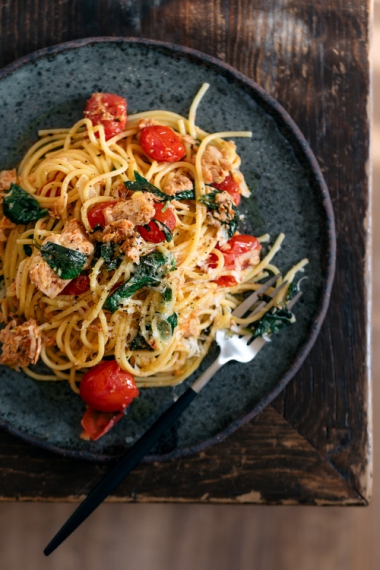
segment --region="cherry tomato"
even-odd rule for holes
[[[153,243],[158,243],[166,241],[165,233],[159,229],[156,223],[152,220],[147,225],[149,228],[149,230],[142,226],[138,226],[137,228],[141,236],[145,241]],[[176,226],[176,219],[174,214],[172,210],[168,207],[164,212],[162,211],[165,205],[161,203],[157,203],[159,204],[155,204],[155,213],[154,218],[168,227],[170,231],[173,231]]]
[[[156,125],[146,127],[142,130],[140,142],[143,149],[148,156],[160,162],[175,162],[183,158],[186,154],[186,150],[178,135],[169,127]]]
[[[117,203],[113,201],[113,202],[102,202],[96,205],[87,212],[88,221],[92,229],[99,225],[104,228],[106,224],[104,217],[103,210],[109,206]]]
[[[77,296],[84,293],[89,290],[90,286],[90,278],[86,275],[80,275],[75,278],[61,291],[60,295],[73,295]]]
[[[108,93],[94,93],[87,102],[84,112],[84,117],[90,119],[94,126],[102,124],[104,127],[106,141],[124,130],[127,122],[127,101],[123,98],[117,95]]]
[[[116,412],[100,412],[88,407],[81,421],[81,424],[84,430],[91,439],[95,441],[108,432],[124,415],[124,411]]]
[[[114,412],[124,410],[139,393],[134,381],[134,377],[119,366],[115,360],[110,361],[104,361],[98,364],[86,372],[82,379],[80,387],[80,394],[85,403],[95,410],[105,412]]]
[[[228,192],[231,196],[235,205],[238,206],[241,200],[241,196],[239,184],[236,182],[231,174],[228,174],[225,178],[221,183],[212,183],[213,187],[219,190]]]
[[[224,267],[228,270],[233,270],[236,265],[236,261],[241,255],[250,251],[261,250],[261,245],[256,237],[248,235],[237,235],[232,237],[222,249],[219,245],[215,248],[223,252],[224,260]],[[236,285],[237,283],[236,279],[232,276],[220,276],[215,282],[221,287],[230,287]],[[217,267],[218,258],[215,254],[211,254],[208,261],[209,266],[213,268]],[[246,267],[248,264],[248,259],[246,262]]]

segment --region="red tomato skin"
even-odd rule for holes
[[[231,196],[236,207],[239,206],[241,200],[241,196],[239,184],[236,182],[231,174],[228,174],[225,178],[221,183],[212,183],[213,187],[219,190],[228,192]]]
[[[106,224],[104,217],[103,210],[111,205],[117,204],[114,200],[109,202],[102,202],[96,205],[87,212],[88,221],[92,229],[99,224],[103,229]]]
[[[261,245],[256,237],[242,234],[234,236],[225,244],[231,248],[226,250],[225,245],[222,250],[218,245],[217,248],[223,253],[225,264],[226,269],[234,269],[235,263],[236,258],[245,253],[249,251],[261,250]]]
[[[149,230],[142,226],[138,226],[137,228],[141,236],[145,241],[153,243],[158,243],[166,241],[165,235],[157,226],[154,221],[150,221],[148,225]],[[159,204],[155,204],[155,213],[154,218],[163,223],[172,231],[173,231],[176,226],[176,219],[174,213],[169,206],[163,213],[162,210],[165,205],[161,203],[157,203]]]
[[[124,411],[116,412],[100,412],[88,407],[81,421],[81,425],[88,436],[95,441],[107,433],[124,415]]]
[[[237,285],[237,283],[236,279],[232,276],[231,276],[225,275],[227,276],[222,276],[218,278],[215,282],[219,287],[232,287],[236,285]]]
[[[124,410],[139,393],[134,381],[134,377],[129,373],[121,369],[115,360],[110,361],[103,361],[87,371],[82,379],[80,387],[80,394],[85,403],[95,410],[105,412],[114,412]]]
[[[84,117],[89,118],[94,126],[102,124],[104,127],[106,141],[124,130],[127,122],[127,100],[115,94],[105,93],[94,93],[86,103],[86,106],[84,112]]]
[[[241,255],[249,251],[261,250],[261,245],[255,236],[240,234],[232,237],[222,249],[219,245],[215,247],[224,254],[224,266],[226,270],[234,270],[236,259]],[[221,287],[231,287],[237,284],[236,279],[232,276],[220,276],[215,282]],[[208,261],[208,265],[213,268],[217,267],[217,263],[218,259],[216,254],[210,254]]]
[[[77,296],[84,293],[89,290],[90,286],[90,278],[86,275],[80,275],[75,278],[61,291],[60,295],[72,295]]]
[[[170,127],[158,125],[152,125],[144,128],[141,133],[140,143],[145,153],[150,157],[160,162],[175,162],[183,158],[186,154],[186,150],[180,138]]]

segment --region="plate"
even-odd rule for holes
[[[129,113],[159,108],[171,110],[186,115],[193,98],[203,81],[211,85],[197,112],[197,124],[206,131],[253,130],[253,139],[235,139],[242,159],[242,171],[254,195],[248,200],[243,200],[244,223],[240,230],[259,235],[269,232],[273,239],[282,231],[286,234],[284,246],[275,259],[276,266],[285,271],[304,256],[309,258],[303,297],[296,307],[297,321],[287,333],[278,333],[249,366],[232,361],[223,368],[145,460],[163,460],[195,452],[222,439],[259,413],[284,387],[301,365],[316,338],[327,309],[334,272],[335,256],[334,218],[330,198],[317,162],[300,131],[282,107],[255,83],[221,61],[187,48],[146,40],[130,38],[90,38],[47,48],[18,60],[0,72],[0,104],[3,136],[0,141],[0,168],[13,168],[35,140],[39,128],[69,127],[81,117],[85,102],[93,91],[113,92],[127,98]],[[97,460],[111,459],[127,449],[213,359],[217,350],[215,346],[194,377],[175,387],[142,390],[140,397],[134,401],[125,419],[96,443],[79,440],[84,404],[65,382],[36,382],[21,373],[0,367],[0,422],[3,427],[29,441],[66,455]]]

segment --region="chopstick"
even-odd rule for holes
[[[134,468],[166,431],[170,428],[221,366],[217,359],[179,398],[176,402],[172,404],[144,434],[121,458],[118,462],[90,493],[74,512],[45,548],[44,553],[47,557],[71,534],[75,531],[86,518],[94,511]],[[238,316],[244,314],[275,281],[279,277],[277,275],[272,277],[235,309],[233,315]],[[283,281],[280,286],[270,294],[274,297],[278,291],[288,283]],[[254,312],[262,309],[260,304]]]
[[[125,453],[115,466],[98,484],[78,507],[49,543],[43,553],[48,556],[100,505],[113,490],[117,486],[121,483],[126,476],[141,460],[159,439],[171,426],[193,400],[198,395],[190,386],[180,397],[175,403],[171,405],[131,448]]]

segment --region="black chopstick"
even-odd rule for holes
[[[171,427],[182,413],[189,405],[198,394],[192,388],[188,388],[178,400],[168,408],[137,442],[126,452],[118,462],[90,493],[87,497],[78,507],[49,543],[43,553],[48,556],[92,513],[123,480],[126,476],[141,460],[166,431]]]

